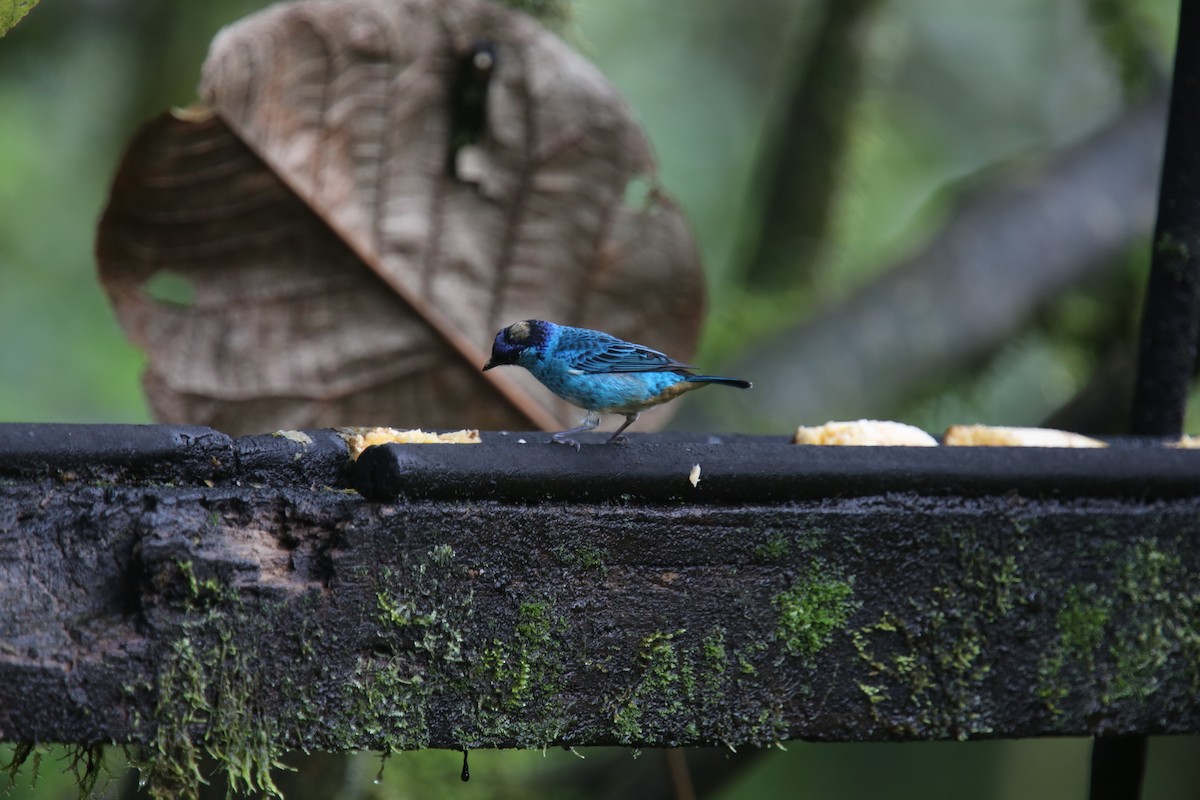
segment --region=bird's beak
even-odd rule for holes
[[[489,360],[483,365],[482,371],[486,371],[494,367],[498,366],[493,359],[489,358]]]

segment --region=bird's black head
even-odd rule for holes
[[[542,320],[525,320],[513,324],[497,333],[493,346],[491,356],[483,367],[484,371],[499,366],[517,364],[522,354],[530,350],[536,351],[544,345],[549,337],[553,328],[553,324]]]

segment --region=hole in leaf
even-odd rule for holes
[[[165,270],[154,273],[141,287],[143,293],[153,301],[166,305],[172,305],[187,308],[194,306],[196,299],[196,292],[194,284],[187,278],[180,274],[169,270]]]
[[[650,177],[644,174],[632,177],[626,184],[623,201],[626,207],[635,210],[644,210],[648,208],[654,195],[658,190],[657,183]]]

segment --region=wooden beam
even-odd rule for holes
[[[786,740],[863,741],[1200,732],[1200,454],[1127,442],[1106,450],[795,447],[778,438],[634,436],[626,446],[584,445],[581,451],[542,443],[545,434],[486,434],[482,445],[417,445],[370,450],[352,474],[341,439],[331,432],[232,439],[210,430],[166,426],[0,426],[0,741],[147,743],[166,765],[188,764],[200,750],[261,765],[288,747],[314,750],[576,746],[768,745]]]

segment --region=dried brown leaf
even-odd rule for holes
[[[152,408],[161,420],[210,424],[229,431],[391,422],[432,427],[557,427],[576,415],[517,370],[479,372],[496,329],[521,318],[538,317],[607,330],[686,358],[692,354],[702,311],[702,281],[696,249],[681,213],[655,186],[649,147],[622,98],[592,66],[529,18],[480,0],[311,0],[276,6],[240,21],[217,36],[205,65],[201,93],[216,115],[165,116],[149,124],[132,142],[115,182],[97,243],[101,275],[127,333],[148,352],[146,383]],[[456,180],[446,174],[457,66],[479,41],[490,42],[497,59],[487,95],[487,135],[459,151]],[[179,277],[195,294],[176,303],[154,291],[164,272]],[[644,204],[627,204],[626,190],[635,179],[651,184]]]

